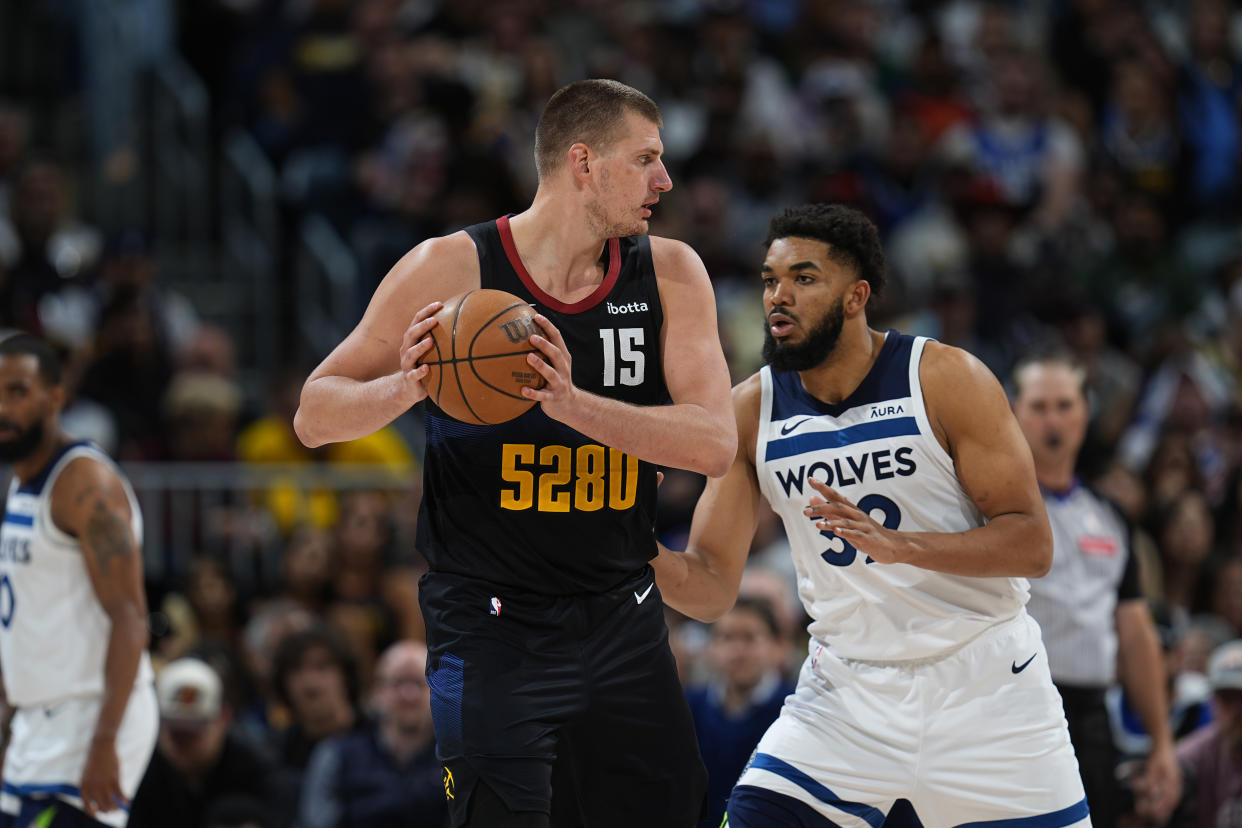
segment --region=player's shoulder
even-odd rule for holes
[[[75,451],[67,458],[52,483],[50,494],[54,515],[65,514],[64,510],[77,510],[93,502],[92,494],[108,499],[123,495],[124,489],[119,468],[99,450]]]
[[[706,278],[706,271],[701,259],[695,250],[688,244],[679,240],[657,236],[649,236],[653,264],[658,278],[682,278],[700,274]]]
[[[414,268],[458,266],[469,261],[477,263],[477,250],[473,238],[463,229],[447,235],[429,238],[416,245],[398,262],[398,267]]]
[[[999,388],[999,381],[993,373],[980,359],[964,349],[933,340],[926,340],[919,368],[920,377],[925,393],[941,391],[951,394],[958,393],[974,388]]]
[[[463,230],[443,236],[426,239],[407,252],[391,269],[377,292],[379,307],[393,317],[402,328],[408,323],[409,315],[423,305],[435,299],[443,300],[478,286],[480,279],[479,255],[473,240],[467,232]]]

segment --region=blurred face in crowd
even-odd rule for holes
[[[1169,562],[1196,566],[1202,563],[1210,553],[1214,537],[1214,529],[1212,517],[1204,496],[1196,490],[1190,489],[1178,496],[1172,512],[1158,539],[1162,556]]]
[[[200,621],[226,622],[231,620],[236,596],[236,590],[223,564],[213,558],[199,557],[191,565],[187,587],[187,596]]]
[[[1222,564],[1217,572],[1212,591],[1212,612],[1227,622],[1236,630],[1242,630],[1242,558],[1235,557]]]
[[[48,428],[49,420],[63,404],[63,389],[57,386],[49,386],[39,374],[37,357],[26,354],[13,354],[0,357],[0,462],[16,462],[30,456],[40,445]]]
[[[802,371],[816,367],[832,354],[844,325],[844,299],[849,288],[857,281],[849,270],[829,257],[829,245],[825,242],[809,238],[790,237],[773,240],[769,248],[761,271],[767,325],[763,350],[763,358],[775,369]]]
[[[1242,689],[1227,688],[1214,690],[1213,697],[1213,710],[1218,729],[1224,739],[1236,754],[1242,754]]]
[[[658,125],[633,112],[626,112],[621,130],[612,145],[603,149],[594,162],[598,169],[598,189],[587,205],[593,228],[603,239],[646,234],[653,207],[662,193],[672,190],[672,182],[663,163],[663,146]]]
[[[39,162],[28,167],[18,183],[14,209],[14,220],[20,233],[32,242],[43,241],[50,237],[62,221],[67,205],[66,187],[62,171],[54,164]]]
[[[729,687],[743,691],[752,690],[776,664],[777,640],[761,615],[747,608],[738,608],[729,612],[713,625],[709,653],[712,664]]]
[[[300,598],[315,599],[331,578],[331,543],[329,535],[324,531],[307,526],[294,531],[289,540],[285,551],[283,571],[287,591]]]
[[[388,501],[383,494],[372,492],[355,492],[344,498],[337,530],[337,538],[345,567],[352,563],[373,562],[380,557],[390,536],[392,518]]]
[[[346,678],[342,669],[329,650],[321,646],[315,646],[307,649],[297,667],[290,671],[286,679],[286,690],[296,717],[303,721],[323,721],[336,717],[343,708],[348,708],[349,702]]]
[[[1033,363],[1023,367],[1016,378],[1018,387],[1014,405],[1015,416],[1031,448],[1038,468],[1073,466],[1085,436],[1088,418],[1087,404],[1082,391],[1083,376],[1080,371],[1066,364],[1052,361]]]
[[[159,747],[167,759],[181,772],[192,775],[201,774],[211,769],[220,757],[232,717],[225,711],[221,711],[216,717],[202,722],[162,721],[159,736]]]
[[[406,641],[393,645],[384,653],[379,662],[375,679],[374,703],[381,717],[408,733],[431,732],[430,694],[426,678],[427,651],[425,646],[416,642]]]

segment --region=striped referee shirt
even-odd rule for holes
[[[1031,580],[1028,611],[1041,625],[1053,680],[1059,684],[1103,689],[1115,683],[1118,642],[1114,613],[1119,602],[1141,598],[1137,563],[1131,552],[1130,525],[1112,504],[1076,481],[1067,492],[1042,491],[1054,538],[1054,559],[1050,570],[1043,578]]]

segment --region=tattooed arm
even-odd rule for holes
[[[96,596],[112,623],[105,662],[103,698],[79,790],[86,809],[91,816],[128,804],[121,790],[115,739],[133,687],[142,654],[148,643],[147,614],[140,550],[131,528],[131,509],[122,481],[114,468],[91,458],[75,458],[56,480],[51,503],[53,520],[59,528],[77,538]]]

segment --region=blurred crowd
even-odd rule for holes
[[[770,215],[805,200],[847,203],[868,212],[886,241],[891,289],[871,319],[976,353],[1004,381],[1018,356],[1055,337],[1088,366],[1091,421],[1079,476],[1118,503],[1138,530],[1143,587],[1159,623],[1180,735],[1212,721],[1211,652],[1242,633],[1242,8],[1225,0],[322,0],[107,0],[163,9],[175,48],[207,86],[213,140],[235,127],[249,131],[279,174],[283,226],[312,213],[326,217],[360,264],[356,295],[363,301],[395,260],[420,240],[522,208],[534,192],[533,126],[548,95],[573,78],[611,76],[645,91],[661,106],[672,190],[657,207],[652,232],[688,241],[703,257],[716,288],[723,340],[736,381],[758,368],[762,316],[756,272]],[[156,770],[182,780],[206,826],[246,825],[247,803],[283,803],[253,825],[283,825],[296,816],[304,775],[345,774],[369,749],[399,771],[438,773],[420,765],[420,726],[389,724],[428,692],[413,677],[422,629],[415,598],[421,561],[411,544],[419,450],[399,429],[312,452],[299,445],[289,425],[306,367],[322,356],[290,343],[286,371],[257,393],[239,382],[237,347],[224,320],[208,318],[163,278],[152,230],[92,214],[78,195],[97,170],[85,134],[65,134],[65,111],[92,126],[85,27],[75,24],[74,1],[16,3],[6,19],[41,23],[50,80],[33,86],[0,57],[0,325],[43,333],[65,351],[72,395],[65,426],[126,461],[221,462],[318,468],[380,463],[392,475],[389,485],[340,492],[283,478],[256,496],[239,493],[193,519],[192,546],[160,552],[173,563],[150,583],[155,652],[163,664],[197,656],[182,676],[196,702],[170,691]],[[757,536],[738,609],[710,628],[669,615],[674,643],[704,731],[732,734],[711,755],[743,758],[800,660],[802,615],[780,524],[771,520]],[[681,545],[702,480],[671,472],[661,489],[660,536]],[[220,553],[240,538],[278,563],[262,570]],[[105,174],[122,179],[141,145],[109,154]],[[1142,753],[1119,706],[1116,736],[1128,756]],[[311,802],[304,813],[347,814],[352,804]],[[272,274],[286,297],[294,289],[287,261]],[[208,770],[233,750],[231,780]]]

